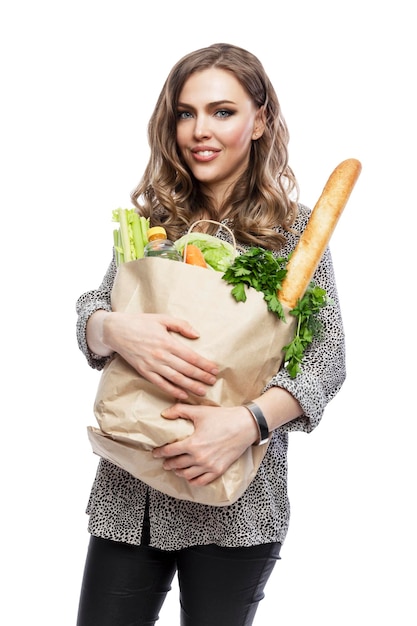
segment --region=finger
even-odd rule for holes
[[[167,330],[179,333],[183,336],[190,338],[197,338],[201,335],[196,329],[191,326],[191,324],[184,320],[176,318],[166,318],[165,323]]]
[[[185,389],[176,386],[164,378],[154,372],[150,373],[148,372],[146,377],[148,381],[154,384],[158,387],[168,395],[180,401],[188,400],[189,396]],[[205,395],[203,394],[196,394],[194,395]]]
[[[207,388],[215,384],[216,380],[217,380],[215,376],[195,367],[191,367],[186,363],[178,361],[173,367],[167,366],[161,368],[161,375],[170,380],[175,386],[180,387],[197,394],[198,395],[205,395]]]
[[[198,478],[202,478],[204,471],[200,467],[196,466],[186,468],[173,470],[176,476],[183,478],[188,481],[191,482],[195,481]]]
[[[172,351],[167,360],[167,364],[172,366],[173,368],[189,378],[202,381],[208,384],[214,384],[217,375],[219,371],[217,364],[193,351],[179,341],[175,341],[172,348]]]
[[[184,449],[181,442],[174,442],[160,447],[154,448],[152,452],[154,458],[173,459],[178,459],[182,456],[189,458],[191,457]],[[180,467],[184,467],[191,464],[189,462],[181,466],[173,462],[172,463],[171,467],[166,469],[172,469],[177,466]]]
[[[194,486],[205,486],[211,483],[218,478],[222,474],[219,474],[211,472],[206,472],[199,475],[194,478],[191,478],[187,481]]]
[[[149,376],[153,374],[158,375],[178,388],[182,388],[198,395],[204,395],[207,391],[207,386],[212,386],[217,380],[216,376],[218,369],[212,362],[204,361],[203,365],[209,369],[203,369],[193,363],[188,362],[187,358],[196,361],[196,354],[182,349],[177,344],[173,343],[173,345],[162,352],[153,354],[152,358],[129,359],[133,367],[149,380]]]
[[[176,403],[171,406],[166,408],[161,411],[161,416],[167,419],[173,419],[182,418],[187,419],[194,422],[195,418],[196,419],[199,407],[194,405],[180,403]]]
[[[218,371],[218,366],[213,360],[205,358],[186,344],[171,334],[170,336],[172,340],[172,353],[191,366],[209,373],[217,375]],[[176,332],[183,336],[195,338],[199,338],[199,333],[186,322],[170,318],[167,318],[166,325],[167,330]]]
[[[135,370],[150,382],[158,387],[168,395],[179,401],[184,401],[188,399],[190,392],[198,396],[204,396],[208,388],[202,383],[190,380],[170,367],[165,365],[155,364],[152,365],[148,364],[144,368],[143,363],[131,359],[128,361]]]
[[[182,471],[186,470],[191,468],[192,464],[191,458],[187,455],[177,456],[172,458],[168,458],[163,461],[163,467],[165,470]],[[194,467],[198,467],[195,464]],[[200,472],[201,474],[201,469]]]
[[[173,367],[166,365],[160,365],[157,372],[153,372],[153,376],[160,376],[159,381],[162,385],[165,380],[164,390],[169,386],[177,391],[173,397],[182,398],[178,394],[178,390],[182,390],[186,392],[192,393],[198,396],[205,396],[209,387],[215,383],[216,379],[214,376],[203,373],[200,370],[200,379],[204,379],[204,382],[198,379],[195,373],[196,378],[191,378]],[[148,375],[148,380],[153,381],[150,377],[152,374]],[[182,364],[178,363],[177,367],[180,368]]]

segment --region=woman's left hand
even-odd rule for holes
[[[174,471],[176,475],[184,478],[194,485],[206,485],[220,476],[257,440],[258,434],[256,425],[248,410],[244,406],[232,407],[215,407],[211,406],[182,404],[179,403],[163,411],[163,417],[169,419],[184,418],[193,422],[195,430],[192,435],[183,440],[162,446],[153,450],[153,457],[165,459],[163,465],[164,469]]]

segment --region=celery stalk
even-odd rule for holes
[[[138,213],[135,211],[133,211],[130,216],[130,225],[131,225],[133,241],[136,259],[143,257],[144,251],[144,244],[142,235],[142,231],[140,223],[140,219]]]
[[[113,231],[113,241],[115,253],[116,264],[119,265],[124,262],[131,261],[144,256],[144,248],[148,241],[147,233],[149,226],[149,218],[140,217],[134,208],[130,209],[120,208],[112,211],[112,221],[119,223],[119,228]]]
[[[140,223],[142,235],[142,239],[144,246],[148,243],[148,237],[147,232],[149,228],[149,218],[141,217],[140,218]]]
[[[114,231],[113,229],[113,244],[115,252],[115,257],[116,265],[119,266],[124,260],[123,250],[122,249],[120,239],[120,231],[119,229],[115,229]]]
[[[129,229],[128,222],[127,214],[127,210],[123,209],[119,209],[118,212],[119,217],[120,229],[121,241],[123,250],[124,258],[124,262],[128,262],[132,260],[130,245]]]

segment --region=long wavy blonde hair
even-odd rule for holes
[[[228,218],[239,241],[269,248],[278,248],[286,241],[282,231],[289,230],[297,214],[298,186],[294,175],[288,164],[288,149],[289,133],[274,89],[260,61],[252,53],[231,44],[218,43],[195,51],[181,58],[172,69],[163,87],[148,125],[148,139],[151,150],[150,157],[141,181],[131,195],[132,202],[142,216],[150,217],[151,225],[164,225],[170,239],[175,240],[187,230],[191,223],[203,216],[213,220]],[[218,68],[232,72],[253,100],[256,107],[263,109],[266,126],[263,135],[258,139],[252,141],[249,166],[230,191],[222,207],[214,206],[213,200],[202,188],[181,157],[176,144],[177,104],[184,84],[191,74],[210,68]],[[276,226],[282,227],[277,233]]]

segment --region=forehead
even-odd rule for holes
[[[179,101],[190,104],[195,103],[199,103],[220,102],[226,100],[234,102],[253,100],[232,72],[230,71],[218,68],[210,68],[193,73],[185,82],[179,96]]]

